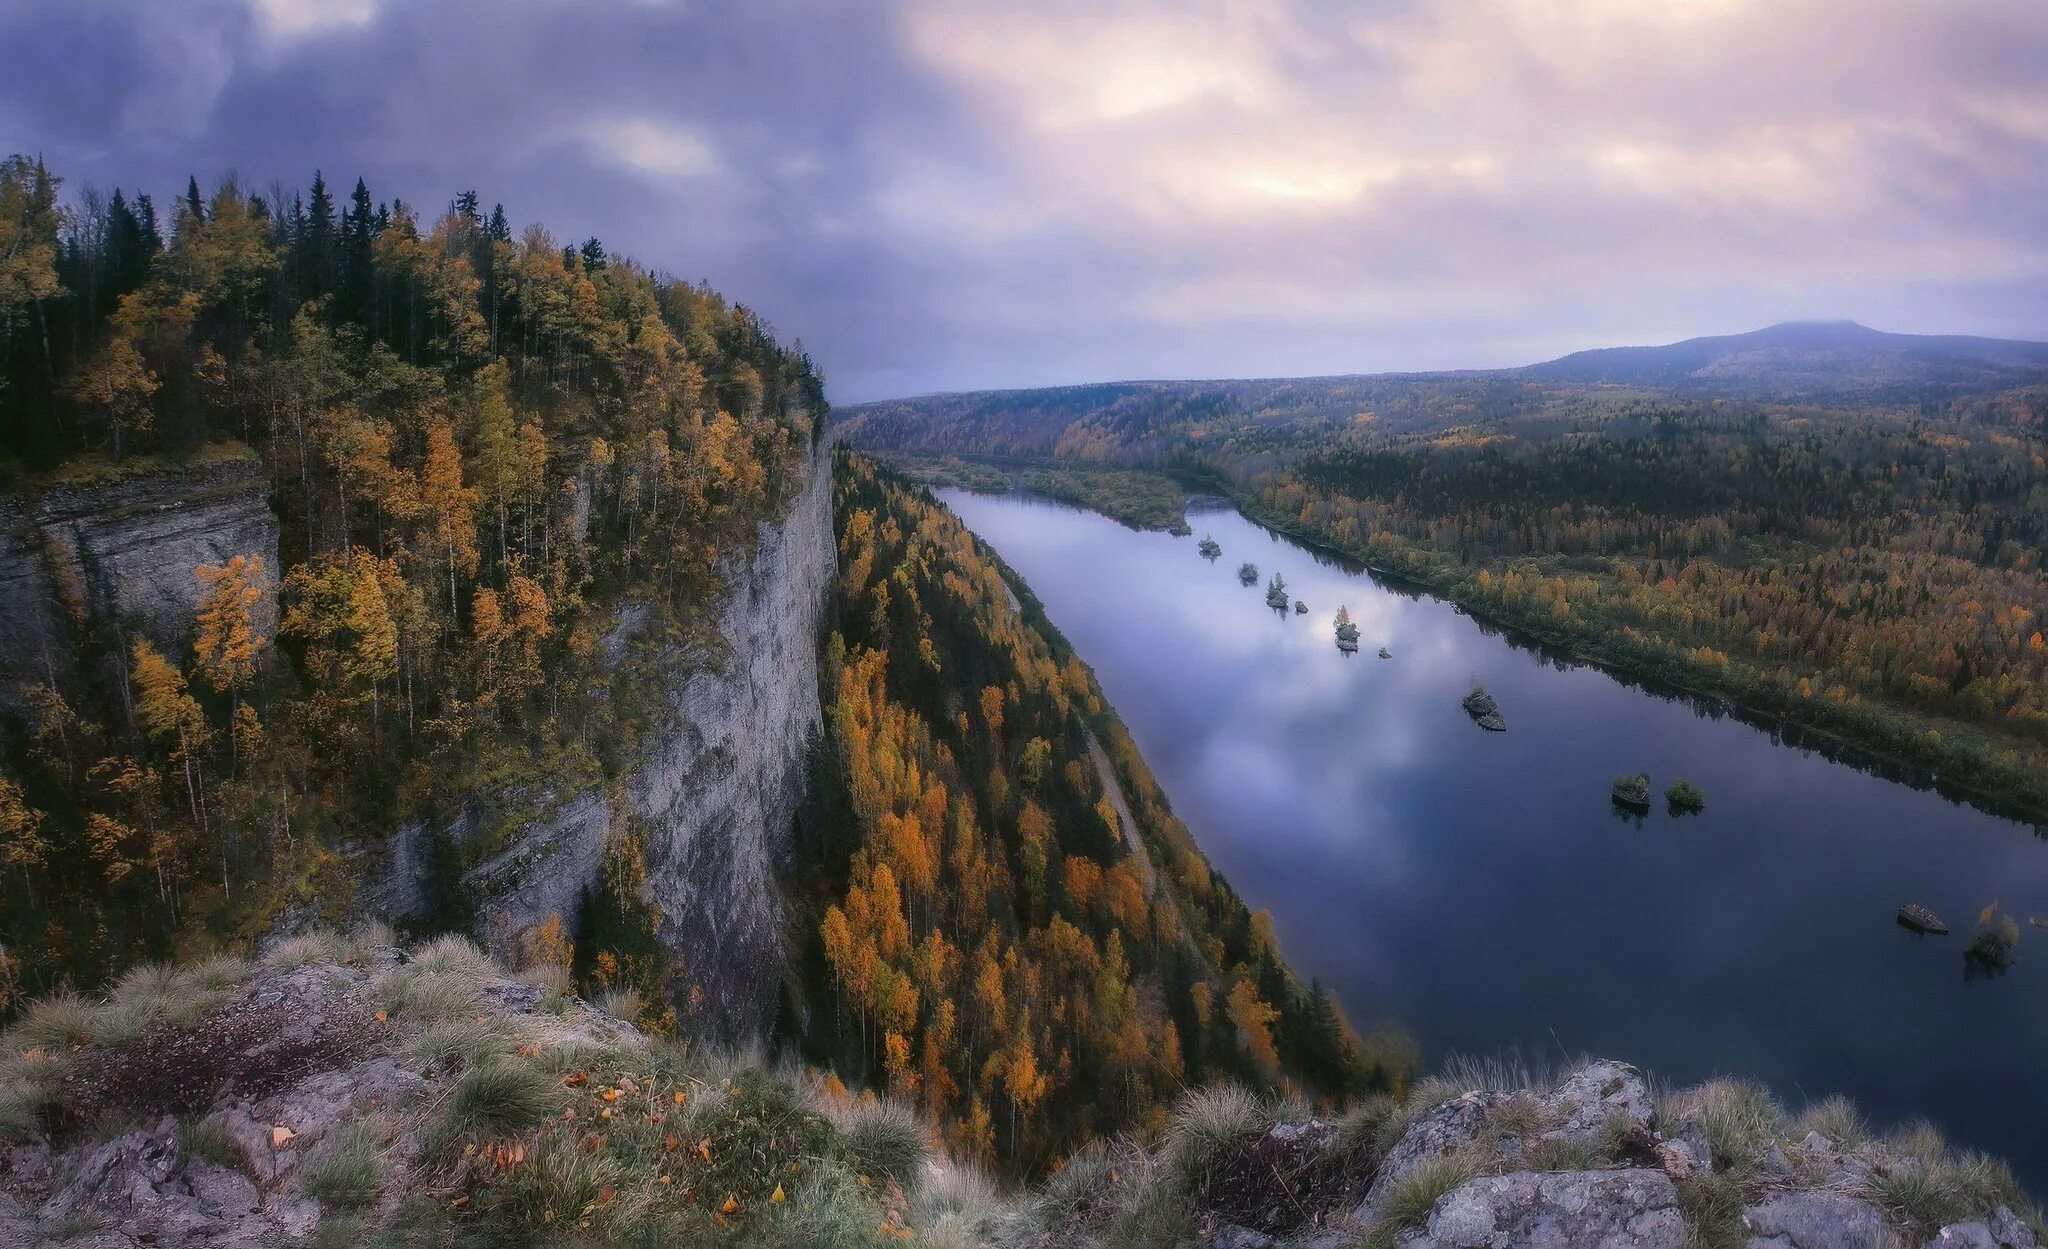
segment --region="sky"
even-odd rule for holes
[[[807,344],[838,403],[937,391],[1145,377],[1273,376],[1522,364],[1587,347],[1742,331],[1782,320],[1847,317],[1888,330],[2048,339],[2048,2],[2009,0],[733,0],[0,0],[0,151],[41,153],[75,190],[89,184],[170,194],[233,172],[254,188],[326,178],[436,210],[467,186],[567,241],[593,236],[653,267],[713,284]]]

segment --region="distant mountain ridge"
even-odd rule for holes
[[[2022,381],[2025,374],[2048,371],[2048,343],[1954,335],[1915,335],[1884,332],[1847,320],[1782,323],[1744,334],[1698,337],[1660,346],[1623,346],[1580,351],[1513,372],[1545,381],[1634,385],[1713,390],[1844,391],[1902,386],[1975,387]]]

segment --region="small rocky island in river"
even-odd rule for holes
[[[1934,935],[1947,935],[1950,930],[1937,914],[1923,904],[1912,902],[1901,906],[1897,913],[1897,923],[1918,933]]]
[[[1497,703],[1483,685],[1475,682],[1467,696],[1462,701],[1462,706],[1481,728],[1496,732],[1504,732],[1507,726]]]
[[[1347,653],[1355,652],[1358,648],[1359,629],[1352,620],[1348,612],[1348,607],[1341,606],[1335,617],[1335,634],[1338,648]]]
[[[1269,583],[1266,594],[1266,601],[1269,606],[1283,613],[1288,609],[1291,599],[1282,576],[1276,572]]]
[[[1220,557],[1222,548],[1211,535],[1205,535],[1198,545],[1198,550],[1203,557],[1212,561]]]
[[[1666,791],[1667,806],[1673,815],[1694,814],[1701,812],[1704,808],[1704,792],[1684,779],[1679,777]]]
[[[1241,585],[1248,586],[1254,585],[1258,578],[1258,569],[1254,563],[1246,562],[1241,565],[1238,574]]]
[[[1305,602],[1297,599],[1294,604],[1294,610],[1296,615],[1304,615],[1308,613],[1308,608]]]
[[[1382,659],[1389,659],[1392,657],[1391,652],[1387,647],[1383,646],[1378,650],[1378,657]]]
[[[1639,774],[1618,778],[1614,781],[1611,790],[1613,801],[1622,806],[1634,809],[1647,809],[1651,803],[1648,774]]]

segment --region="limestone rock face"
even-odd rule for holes
[[[660,936],[690,993],[691,1031],[736,1039],[758,1035],[767,1025],[784,963],[784,913],[776,882],[808,783],[808,752],[822,730],[817,671],[818,632],[837,557],[831,517],[831,451],[820,446],[781,520],[760,524],[753,548],[724,565],[725,592],[707,636],[678,639],[663,634],[655,611],[629,603],[602,642],[602,660],[641,709],[638,756],[618,786],[560,792],[535,785],[477,797],[433,830],[418,821],[396,830],[360,897],[365,909],[403,922],[427,919],[433,838],[443,839],[463,864],[460,890],[474,911],[477,933],[494,955],[516,964],[527,932],[554,914],[573,932],[587,896],[601,884],[607,846],[628,825],[644,835],[645,895],[662,915]]]
[[[23,685],[67,675],[74,661],[71,631],[76,624],[104,630],[131,626],[168,654],[180,656],[189,640],[201,591],[193,569],[241,555],[262,558],[261,595],[252,612],[259,634],[274,638],[277,617],[278,525],[269,507],[262,466],[252,458],[224,456],[184,466],[143,470],[97,482],[56,486],[20,503],[0,501],[0,701],[14,696]]]
[[[1744,1223],[1750,1234],[1748,1249],[1893,1249],[1899,1243],[1887,1225],[1882,1213],[1866,1201],[1841,1193],[1806,1191],[1782,1193],[1744,1211]]]
[[[1579,1172],[1517,1172],[1472,1180],[1439,1198],[1422,1230],[1405,1234],[1396,1244],[1403,1249],[1680,1249],[1688,1238],[1674,1184],[1659,1170],[1635,1169]]]
[[[831,514],[831,454],[822,447],[814,455],[809,478],[780,524],[762,524],[752,557],[732,577],[717,627],[722,653],[690,656],[658,649],[649,676],[662,679],[662,711],[648,735],[650,750],[625,787],[633,818],[647,830],[647,893],[663,915],[661,937],[686,982],[702,993],[698,1023],[724,1035],[756,1035],[766,1027],[785,960],[782,904],[775,884],[808,783],[808,753],[822,731],[817,669],[818,638],[826,596],[837,566]]]

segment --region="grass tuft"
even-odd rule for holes
[[[273,972],[288,972],[306,966],[323,963],[339,962],[342,954],[342,939],[330,930],[318,929],[290,937],[278,943],[262,955],[259,961],[262,967]]]
[[[892,1179],[908,1192],[913,1189],[928,1151],[924,1129],[910,1106],[892,1099],[858,1101],[839,1114],[840,1149],[846,1163],[858,1175]]]
[[[1198,1089],[1183,1095],[1175,1107],[1161,1144],[1161,1160],[1166,1175],[1179,1191],[1192,1192],[1200,1188],[1214,1167],[1229,1156],[1248,1136],[1269,1126],[1273,1121],[1269,1110],[1252,1093],[1235,1084]]]
[[[491,1059],[508,1057],[514,1048],[511,1037],[496,1022],[466,1017],[444,1019],[428,1027],[409,1047],[410,1056],[420,1063],[473,1067]]]
[[[1452,1154],[1425,1160],[1388,1190],[1381,1207],[1380,1219],[1364,1243],[1370,1249],[1387,1249],[1402,1231],[1422,1226],[1439,1199],[1471,1178],[1475,1172],[1472,1163],[1462,1155]]]
[[[17,1051],[38,1048],[61,1051],[84,1045],[92,1039],[99,1026],[98,1009],[95,1003],[73,992],[64,991],[42,999],[30,1005],[10,1034],[8,1048]]]
[[[469,939],[456,935],[447,935],[435,939],[419,949],[413,956],[413,966],[423,973],[472,981],[480,981],[498,977],[499,970],[494,962]]]
[[[1717,1167],[1749,1170],[1785,1129],[1785,1112],[1767,1088],[1752,1080],[1718,1079],[1673,1096],[1670,1103],[1677,1122],[1690,1115],[1697,1115]]]
[[[462,976],[437,974],[421,969],[407,969],[387,978],[380,987],[380,998],[391,1013],[428,1024],[483,1014],[484,1004],[476,979]]]
[[[0,1142],[19,1142],[33,1139],[43,1131],[50,1102],[46,1091],[24,1081],[10,1080],[0,1084]]]
[[[1793,1139],[1802,1139],[1809,1133],[1817,1132],[1844,1149],[1855,1147],[1869,1140],[1869,1129],[1860,1112],[1847,1098],[1838,1095],[1828,1097],[1807,1106],[1794,1121],[1788,1133]]]
[[[1900,1154],[1891,1165],[1878,1167],[1869,1181],[1871,1193],[1894,1217],[1927,1233],[1947,1223],[1989,1215],[2002,1205],[2038,1222],[2038,1214],[2004,1162],[1973,1151],[1954,1154],[1929,1148],[1940,1136],[1918,1124],[1887,1140],[1887,1145],[1896,1143]]]
[[[217,1166],[238,1170],[246,1170],[245,1161],[231,1134],[217,1118],[207,1117],[181,1123],[179,1130],[180,1148],[187,1154]]]
[[[458,1135],[473,1135],[492,1138],[516,1135],[534,1127],[558,1112],[562,1099],[560,1087],[550,1076],[522,1062],[492,1059],[465,1072],[449,1101],[445,1120],[448,1130]]]
[[[374,1118],[365,1116],[338,1129],[319,1144],[300,1170],[300,1181],[306,1192],[325,1204],[350,1209],[371,1205],[377,1201],[384,1179],[383,1149],[385,1133]]]
[[[1401,1115],[1399,1108],[1392,1098],[1384,1094],[1372,1094],[1360,1099],[1336,1120],[1334,1134],[1327,1148],[1342,1158],[1354,1160],[1362,1167],[1375,1166],[1385,1154],[1379,1143],[1380,1134],[1388,1121]]]
[[[1676,1183],[1680,1209],[1689,1232],[1688,1249],[1744,1249],[1751,1239],[1742,1215],[1748,1203],[1741,1180],[1729,1173],[1697,1174]]]

